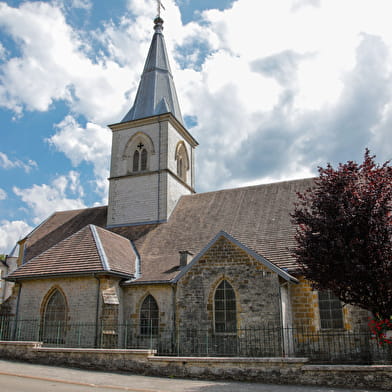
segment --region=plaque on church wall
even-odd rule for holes
[[[119,305],[119,301],[117,293],[114,287],[112,287],[102,291],[103,300],[105,304],[114,305]]]

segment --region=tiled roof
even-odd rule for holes
[[[34,230],[27,238],[24,259],[24,263],[43,252],[60,241],[73,234],[88,224],[93,224],[97,226],[103,227],[106,225],[107,213],[107,206],[103,206],[99,207],[75,210],[56,212]]]
[[[48,249],[55,249],[54,245],[73,235],[88,224],[100,226],[97,230],[108,258],[118,271],[134,273],[134,252],[128,241],[129,248],[117,245],[126,239],[132,240],[141,258],[141,277],[136,282],[159,281],[169,281],[179,273],[179,251],[186,250],[196,255],[222,230],[227,233],[245,246],[279,267],[293,271],[296,267],[295,261],[291,255],[290,249],[294,244],[294,235],[295,229],[291,223],[290,216],[298,191],[302,192],[313,184],[313,179],[297,180],[183,196],[180,200],[167,223],[159,224],[115,227],[105,230],[107,207],[100,207],[56,213],[32,232],[26,243],[25,262],[29,260],[42,260],[50,254]],[[72,271],[82,273],[90,258],[96,260],[96,249],[90,245],[79,252],[86,258],[86,263],[72,263]],[[53,261],[40,264],[40,273],[58,268],[58,259],[54,256]],[[131,267],[125,267],[120,260],[125,260],[129,252]]]
[[[168,222],[161,225],[147,235],[142,244],[135,242],[142,260],[142,276],[139,281],[149,281],[170,280],[178,274],[179,256],[179,251],[186,250],[196,255],[219,231],[224,231],[249,248],[281,268],[292,270],[296,268],[295,261],[291,255],[290,249],[294,244],[294,237],[295,229],[291,222],[290,214],[297,199],[296,193],[310,187],[313,183],[313,179],[304,179],[235,189],[184,196],[179,201]]]
[[[80,275],[92,273],[101,273],[105,272],[115,274],[120,274],[129,278],[135,273],[135,256],[130,241],[125,238],[93,225],[88,225],[51,247],[39,255],[33,258],[10,274],[9,278],[13,279],[18,278],[23,278],[46,277],[72,274],[73,275]]]

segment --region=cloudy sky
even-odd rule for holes
[[[392,157],[392,5],[390,0],[164,0],[165,37],[180,103],[188,129],[198,141],[196,168],[197,192],[311,176],[317,173],[317,166],[361,159],[366,146],[383,162]],[[152,21],[156,14],[156,0],[63,0],[41,1],[0,0],[0,252],[9,252],[17,240],[56,210],[72,209],[105,204],[107,199],[111,133],[105,125],[118,122],[131,107],[152,35]]]

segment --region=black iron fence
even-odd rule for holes
[[[184,356],[208,356],[267,357],[305,357],[316,363],[353,363],[362,364],[377,363],[392,364],[392,346],[379,346],[368,330],[354,332],[341,330],[327,331],[314,331],[304,328],[291,328],[269,327],[242,329],[230,334],[218,334],[206,329],[190,329],[174,331],[168,331],[162,328],[158,328],[158,335],[155,328],[142,329],[133,321],[113,325],[106,322],[99,324],[83,322],[72,323],[54,322],[44,324],[38,320],[16,320],[8,318],[0,318],[0,340],[13,341],[41,341],[47,346],[90,348],[111,348],[152,349],[157,350],[157,355]]]

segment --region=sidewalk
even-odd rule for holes
[[[224,382],[168,378],[150,377],[136,375],[93,371],[33,364],[0,360],[0,375],[10,375],[38,380],[62,382],[63,383],[84,386],[93,386],[99,391],[104,391],[105,388],[115,389],[120,391],[139,392],[249,392],[364,392],[369,390],[347,389],[342,389],[323,387],[312,387],[277,385],[271,385],[256,383]]]

